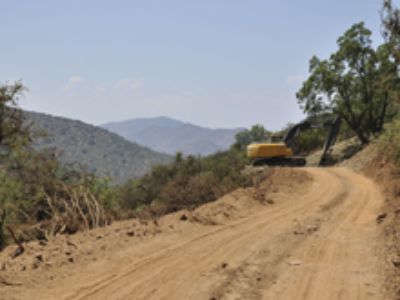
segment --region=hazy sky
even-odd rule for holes
[[[315,54],[323,58],[336,49],[336,39],[353,24],[363,20],[374,33],[374,41],[380,42],[380,0],[150,0],[134,1],[68,0],[63,1],[47,0],[0,0],[0,82],[21,79],[29,89],[22,102],[23,108],[81,120],[94,124],[132,118],[164,115],[208,127],[238,127],[261,123],[270,129],[277,129],[291,121],[296,121],[302,118],[296,102],[295,93],[307,75],[309,58]]]

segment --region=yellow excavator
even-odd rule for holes
[[[319,164],[321,166],[325,165],[328,159],[331,148],[335,143],[341,127],[341,117],[322,117],[317,118],[313,117],[309,117],[301,122],[292,126],[287,132],[282,141],[278,143],[275,142],[257,143],[250,144],[247,148],[247,155],[252,161],[252,166],[259,166],[263,165],[274,166],[302,166],[306,165],[306,159],[301,156],[295,156],[292,149],[297,136],[303,131],[320,128],[327,128],[329,131],[325,140],[323,151]]]

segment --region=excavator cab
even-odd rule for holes
[[[341,118],[337,117],[321,118],[319,115],[319,118],[311,117],[291,127],[283,138],[279,139],[275,136],[271,137],[271,142],[250,144],[247,148],[247,155],[252,161],[253,166],[267,165],[272,166],[302,166],[306,165],[306,159],[301,156],[295,156],[292,148],[296,138],[302,131],[319,128],[328,128],[329,130],[324,144],[323,153],[319,163],[320,167],[326,163],[331,147],[335,144],[337,136],[340,130],[341,124]]]

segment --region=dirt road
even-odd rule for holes
[[[346,169],[333,168],[329,169],[305,169],[291,170],[292,175],[283,173],[276,183],[266,180],[256,189],[242,190],[197,210],[194,214],[168,216],[159,221],[160,233],[150,238],[138,240],[110,248],[109,252],[95,260],[68,267],[68,272],[60,275],[66,268],[47,270],[43,268],[29,271],[18,279],[24,285],[3,288],[0,298],[8,299],[269,299],[384,299],[382,289],[383,279],[379,259],[379,226],[375,221],[384,200],[379,189],[369,180]],[[289,181],[299,179],[301,183],[293,184]],[[35,274],[41,278],[40,282],[32,278]],[[51,273],[51,280],[42,280]],[[249,198],[261,198],[265,201]]]

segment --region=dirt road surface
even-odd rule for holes
[[[280,170],[276,178],[269,178],[255,188],[239,190],[215,202],[201,207],[194,212],[182,212],[162,218],[153,228],[155,233],[149,237],[130,231],[126,222],[123,227],[103,228],[96,232],[97,238],[86,235],[72,237],[74,248],[86,249],[86,259],[81,252],[77,253],[74,262],[57,265],[57,257],[51,257],[51,245],[33,248],[32,253],[40,251],[44,265],[34,268],[28,267],[23,271],[15,272],[11,263],[0,274],[0,278],[7,278],[12,284],[0,286],[0,298],[5,299],[314,299],[384,299],[383,285],[384,275],[380,267],[380,228],[376,220],[384,200],[378,187],[368,179],[343,168],[310,169]],[[47,256],[51,261],[46,265]]]

